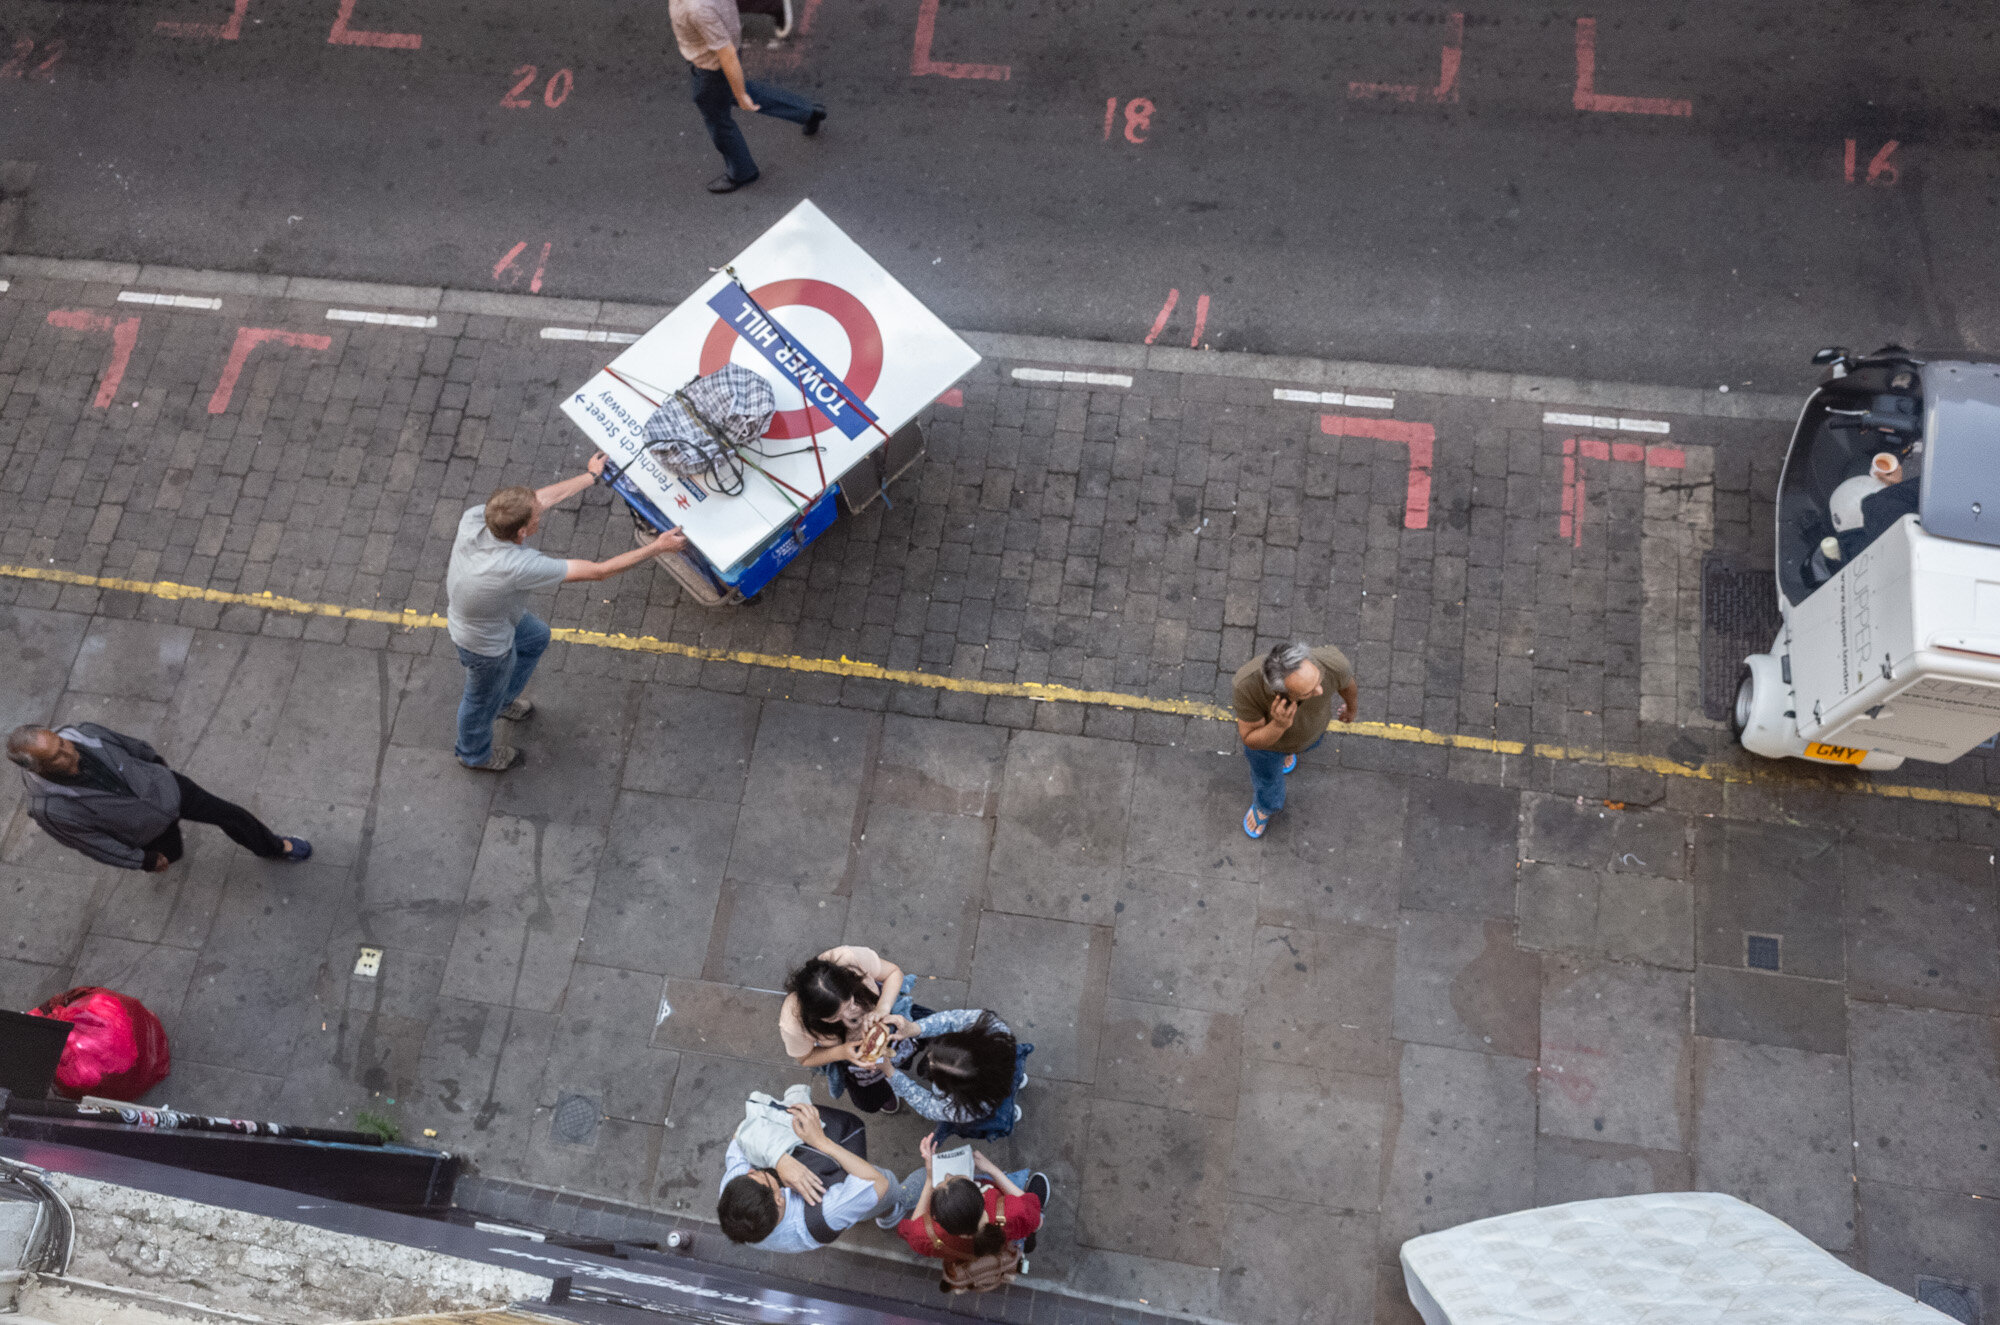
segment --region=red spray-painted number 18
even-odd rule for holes
[[[1156,107],[1148,98],[1133,98],[1125,103],[1123,136],[1127,141],[1135,144],[1143,144],[1147,139]],[[1117,116],[1119,97],[1107,98],[1103,130],[1103,140],[1110,140]]]
[[[530,108],[533,103],[531,98],[521,95],[538,79],[539,71],[537,66],[530,64],[517,67],[511,74],[516,80],[499,104],[506,108]],[[544,105],[551,109],[559,108],[568,97],[573,87],[574,78],[571,70],[563,67],[550,76],[543,88],[541,98]]]

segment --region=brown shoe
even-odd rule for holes
[[[522,752],[516,748],[505,744],[494,743],[488,760],[479,764],[466,764],[467,768],[480,771],[503,772],[523,762]]]
[[[535,710],[535,704],[523,694],[500,711],[498,717],[512,721],[526,720]]]

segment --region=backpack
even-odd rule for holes
[[[952,1258],[934,1221],[926,1214],[925,1227],[931,1239],[933,1252],[943,1260],[943,1269],[939,1284],[940,1291],[951,1293],[986,1293],[1005,1287],[1026,1267],[1019,1243],[1007,1242],[998,1252],[969,1258]],[[1006,1194],[999,1192],[995,1220],[1004,1228],[1006,1213]]]
[[[811,1147],[801,1144],[792,1151],[792,1156],[816,1176],[830,1191],[847,1177],[846,1172],[838,1162]],[[833,1229],[825,1218],[821,1205],[816,1203],[803,1203],[803,1217],[809,1234],[822,1246],[832,1244],[839,1236],[841,1230]]]

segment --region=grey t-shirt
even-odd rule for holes
[[[484,505],[470,507],[461,518],[446,578],[448,633],[455,644],[475,654],[493,658],[510,652],[516,627],[526,608],[528,594],[562,583],[567,573],[566,561],[549,556],[537,549],[497,539],[486,527]]]

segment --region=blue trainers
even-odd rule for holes
[[[304,861],[312,855],[312,845],[306,840],[296,836],[284,839],[289,845],[289,849],[283,854],[282,859],[295,862]]]

